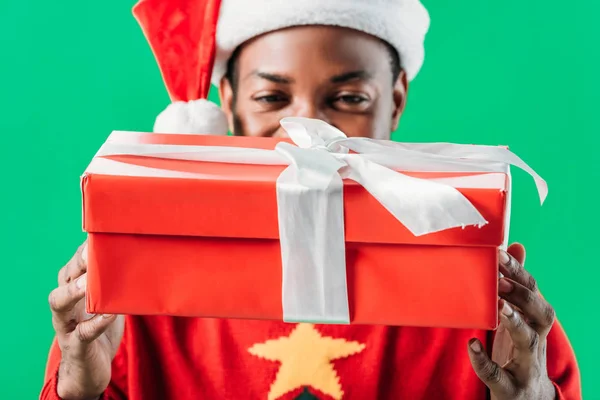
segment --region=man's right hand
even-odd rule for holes
[[[52,319],[62,357],[58,374],[57,393],[60,397],[66,400],[89,400],[98,398],[108,386],[111,378],[111,364],[121,341],[124,329],[124,320],[123,316],[107,315],[97,315],[93,316],[86,313],[84,299],[86,291],[87,265],[87,243],[83,243],[73,257],[60,271],[58,277],[59,286],[50,293],[49,302],[52,313]]]

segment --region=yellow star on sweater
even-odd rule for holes
[[[350,342],[344,339],[336,339],[329,337],[323,337],[312,324],[302,323],[297,325],[288,337],[283,337],[252,346],[248,351],[253,355],[272,361],[279,361],[281,365],[274,382],[271,386],[268,396],[268,400],[275,400],[286,393],[303,386],[310,386],[336,399],[342,399],[343,391],[336,372],[331,361],[352,355],[360,352],[364,349],[365,345],[354,341]]]

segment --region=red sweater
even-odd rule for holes
[[[293,324],[278,322],[157,317],[127,317],[123,341],[113,363],[112,382],[102,398],[106,400],[267,399],[271,400],[306,399],[411,399],[480,400],[488,398],[486,387],[479,381],[470,364],[467,351],[468,342],[471,337],[478,337],[490,349],[493,337],[490,331],[468,330]],[[581,400],[580,376],[572,348],[561,326],[557,322],[548,336],[548,372],[557,389],[558,399]],[[45,384],[40,398],[44,400],[58,400],[56,385],[60,351],[55,341],[50,352]]]

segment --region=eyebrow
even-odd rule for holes
[[[356,70],[358,71],[353,71],[334,76],[330,78],[330,83],[344,83],[355,80],[368,80],[372,79],[372,74],[364,70]]]
[[[284,75],[277,74],[260,71],[254,71],[249,75],[258,77],[275,83],[286,84],[290,84],[294,83],[294,79],[291,78]]]
[[[368,80],[372,79],[372,74],[364,70],[358,70],[356,71],[352,71],[337,75],[330,78],[330,82],[335,84],[344,83],[351,81],[358,80]],[[295,82],[293,78],[284,75],[255,70],[249,76],[255,76],[269,81],[274,83],[285,84],[292,84]]]

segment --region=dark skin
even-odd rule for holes
[[[301,27],[282,30],[261,36],[246,43],[239,54],[237,65],[235,93],[230,82],[225,78],[220,85],[223,109],[229,117],[230,126],[236,134],[251,136],[280,136],[285,135],[278,122],[284,117],[295,116],[321,119],[340,129],[349,136],[367,136],[385,140],[397,126],[406,101],[407,81],[404,72],[393,82],[387,47],[384,43],[371,37],[347,29],[322,27]]]
[[[355,31],[331,27],[297,27],[266,34],[247,43],[241,49],[236,67],[238,80],[235,84],[223,78],[220,86],[223,108],[228,116],[230,127],[237,135],[258,136],[285,136],[278,122],[286,116],[300,116],[325,120],[350,136],[363,136],[388,140],[391,132],[396,129],[405,106],[408,84],[403,71],[394,80],[387,46],[377,39]],[[506,276],[499,280],[499,307],[503,310],[500,329],[496,332],[491,359],[483,349],[482,344],[474,339],[465,345],[475,372],[490,390],[493,400],[555,399],[555,391],[547,375],[546,362],[546,337],[554,321],[554,310],[539,294],[535,280],[524,268],[525,249],[519,244],[509,247],[508,253],[500,252],[500,270]],[[62,356],[57,392],[65,400],[98,399],[110,382],[111,364],[123,335],[124,319],[120,316],[88,316],[84,307],[87,251],[84,244],[59,272],[59,285],[49,296],[53,322]]]

